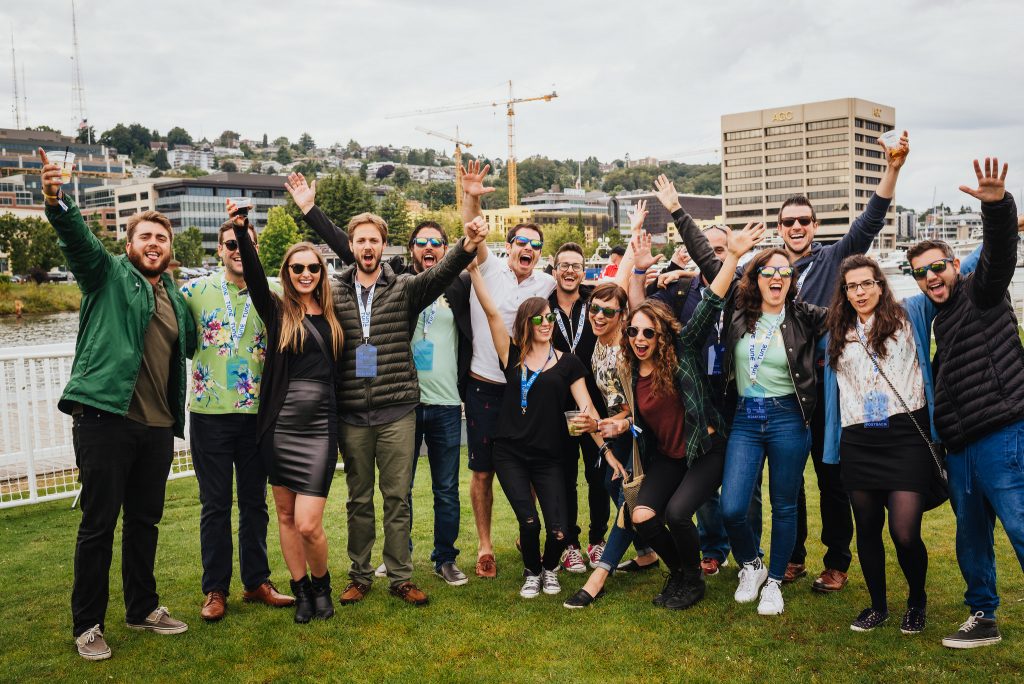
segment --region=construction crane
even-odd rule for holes
[[[519,197],[517,184],[515,146],[515,116],[514,105],[534,101],[549,101],[559,96],[555,91],[541,96],[525,98],[514,98],[512,81],[508,81],[509,95],[507,100],[503,101],[482,102],[448,106],[430,109],[418,110],[385,118],[400,118],[452,111],[458,111],[479,108],[504,106],[506,109],[508,145],[508,158],[505,163],[508,174],[508,194],[510,207],[517,206]]]
[[[664,158],[669,160],[674,159],[678,159],[697,156],[701,156],[707,154],[715,154],[717,157],[721,152],[721,148],[715,147],[709,147],[707,148],[695,149],[667,156]]]
[[[417,130],[426,134],[444,139],[454,143],[454,156],[456,168],[455,190],[456,198],[456,207],[457,211],[461,216],[461,211],[463,198],[462,183],[462,151],[461,146],[472,147],[472,143],[459,139],[459,132],[457,126],[455,137],[452,137],[445,134],[422,127],[416,127]]]

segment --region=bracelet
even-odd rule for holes
[[[42,194],[45,199],[57,199],[59,198],[59,194],[51,195],[47,194],[44,189],[42,193]]]
[[[599,449],[599,455],[604,456],[611,448],[609,442],[604,442]]]
[[[633,275],[646,275],[647,271],[645,270],[634,268],[633,271]]]

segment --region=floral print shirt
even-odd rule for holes
[[[597,386],[604,396],[610,415],[614,415],[620,411],[620,407],[626,403],[625,395],[616,368],[619,358],[620,346],[607,346],[597,340],[592,358],[592,368]]]
[[[197,327],[197,345],[189,376],[189,410],[201,414],[257,413],[259,405],[259,390],[266,353],[266,330],[254,307],[250,307],[243,332],[236,344],[232,334],[232,328],[222,290],[222,273],[216,273],[186,283],[180,289]],[[233,307],[236,328],[241,325],[248,294],[230,282],[226,282],[229,298]]]

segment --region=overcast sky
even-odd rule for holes
[[[973,178],[970,159],[991,153],[1010,163],[1008,186],[1019,198],[1024,184],[1024,3],[1008,1],[891,0],[885,3],[786,1],[751,3],[728,0],[597,2],[515,0],[511,2],[381,0],[197,1],[79,0],[79,41],[89,120],[100,132],[119,122],[138,122],[162,132],[183,125],[195,137],[215,137],[227,127],[251,138],[285,135],[294,140],[305,130],[321,145],[353,138],[364,144],[451,147],[414,129],[419,126],[453,133],[456,125],[478,154],[506,157],[505,116],[499,107],[397,119],[385,117],[419,109],[503,99],[510,78],[518,98],[558,91],[558,99],[517,107],[517,151],[520,159],[535,154],[556,158],[672,156],[718,145],[721,114],[855,96],[896,107],[898,126],[910,130],[912,153],[897,189],[897,202],[923,210],[935,197],[956,207],[976,202],[956,189]],[[12,28],[19,62],[25,66],[29,122],[71,131],[71,0],[5,1],[2,29]],[[9,49],[4,50],[1,125],[12,126]],[[715,158],[698,154],[679,161],[697,162]]]

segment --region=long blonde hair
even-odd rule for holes
[[[291,282],[289,267],[292,256],[299,252],[308,251],[315,255],[320,266],[319,282],[312,295],[320,305],[331,332],[331,343],[334,359],[340,359],[343,346],[343,332],[334,311],[326,263],[323,257],[313,244],[306,242],[300,242],[289,248],[283,259],[279,275],[283,292],[281,298],[281,329],[278,347],[279,352],[300,352],[305,342],[306,331],[304,326],[305,310],[298,293]]]

